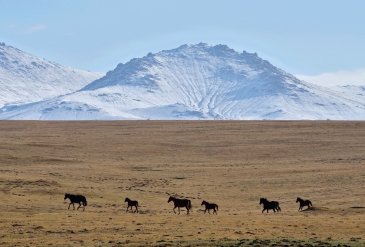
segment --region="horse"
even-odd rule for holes
[[[210,203],[204,200],[203,200],[201,204],[202,205],[200,206],[205,205],[205,209],[204,214],[208,211],[209,215],[210,214],[210,210],[213,209],[213,215],[214,213],[217,214],[218,209],[218,205],[213,203]]]
[[[125,198],[125,202],[129,203],[128,204],[126,212],[128,212],[129,207],[130,207],[133,213],[136,212],[138,213],[138,201],[132,200],[128,199],[130,198]],[[135,207],[135,211],[133,211],[133,208],[131,207]]]
[[[310,200],[304,200],[298,197],[297,198],[296,203],[300,202],[299,203],[300,205],[298,211],[302,211],[304,209],[301,209],[305,206],[309,207],[306,209],[308,209],[312,206],[313,206]]]
[[[87,207],[87,202],[85,196],[81,195],[75,195],[66,193],[64,197],[64,201],[65,200],[68,198],[70,201],[70,205],[69,203],[68,210],[70,207],[72,203],[74,211],[75,209],[74,203],[78,203],[80,205],[77,207],[77,211],[83,204],[83,210],[84,212],[86,205]]]
[[[262,213],[266,210],[267,212],[267,214],[270,209],[274,211],[274,212],[279,211],[277,212],[281,211],[281,209],[279,205],[279,202],[275,201],[269,201],[265,198],[260,198],[260,205],[263,204],[263,208]]]
[[[191,201],[187,199],[180,199],[170,196],[168,200],[168,202],[169,204],[172,200],[174,204],[174,206],[173,211],[176,215],[175,208],[178,208],[178,214],[180,214],[180,209],[181,207],[185,207],[187,210],[187,214],[189,214],[189,212],[192,206],[191,205]]]

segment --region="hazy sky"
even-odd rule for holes
[[[226,44],[239,51],[257,52],[260,56],[291,73],[308,75],[341,70],[357,70],[365,68],[365,0],[305,0],[301,1],[285,0],[132,0],[0,0],[0,41],[49,60],[79,68],[98,71],[107,71],[112,69],[120,62],[125,62],[134,57],[139,57],[151,52],[173,48],[185,43],[189,44],[203,42],[211,44]]]

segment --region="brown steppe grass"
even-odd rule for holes
[[[161,246],[190,245],[211,246],[216,245],[247,246],[365,246],[365,122],[303,121],[122,121],[58,122],[0,121],[0,246]],[[184,210],[179,216],[172,213],[173,205],[166,202],[170,194],[191,199],[193,207],[190,216]],[[89,203],[85,210],[67,210],[68,202],[63,200],[65,192],[85,195]],[[279,201],[282,209],[280,213],[261,214],[260,197]],[[200,205],[202,199],[219,204],[218,215],[204,214]],[[126,213],[125,197],[140,201],[140,214]],[[298,212],[297,196],[309,199],[313,202],[314,210]]]

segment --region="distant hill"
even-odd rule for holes
[[[98,73],[79,70],[53,63],[29,54],[6,44],[0,42],[0,107],[6,104],[14,104],[34,102],[72,92],[78,90],[87,84],[103,76],[103,73]]]

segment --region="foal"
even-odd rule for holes
[[[78,210],[83,204],[83,211],[85,210],[85,206],[87,206],[87,202],[85,196],[81,195],[75,195],[66,193],[64,197],[64,201],[65,200],[68,198],[70,201],[70,205],[69,203],[68,209],[70,208],[71,204],[73,205],[73,209],[75,209],[74,203],[78,203],[79,205],[77,209]]]
[[[129,206],[131,209],[131,210],[133,213],[136,212],[138,213],[138,201],[130,200],[129,198],[125,198],[125,202],[128,202],[128,204],[126,212],[128,212]],[[134,212],[132,207],[135,207],[135,211]]]
[[[202,205],[200,206],[205,205],[205,209],[204,214],[208,211],[209,215],[210,214],[210,210],[213,209],[213,215],[214,213],[217,214],[218,209],[218,205],[213,203],[210,203],[204,200],[203,200],[201,204]]]
[[[297,198],[296,203],[300,202],[299,203],[300,205],[298,211],[302,211],[304,206],[307,206],[307,210],[308,209],[313,206],[310,200],[304,200],[298,197]]]

